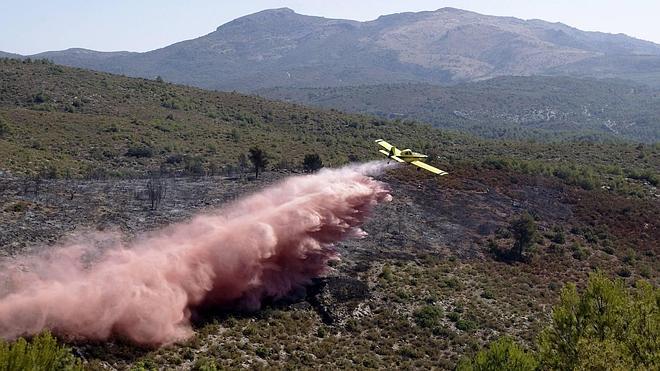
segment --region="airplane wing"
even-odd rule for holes
[[[427,164],[421,161],[412,161],[410,163],[418,167],[431,172],[435,174],[443,176],[443,175],[447,175],[448,173],[444,171]]]
[[[402,152],[401,151],[387,142],[381,139],[377,139],[375,142],[384,148],[388,153],[385,155],[390,156],[390,153],[388,152],[392,151],[392,148],[394,148],[393,155],[396,156],[400,154]]]

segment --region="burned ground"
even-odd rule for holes
[[[286,300],[267,304],[261,311],[247,313],[222,311],[198,314],[195,337],[187,342],[155,350],[136,348],[119,340],[104,344],[73,343],[77,353],[89,361],[91,366],[187,368],[213,361],[224,367],[280,368],[285,367],[452,367],[459,358],[503,334],[511,335],[529,346],[540,329],[548,322],[551,306],[557,300],[559,289],[567,282],[583,283],[589,272],[598,269],[632,283],[641,277],[658,285],[657,261],[659,234],[658,199],[629,199],[601,189],[587,191],[560,182],[555,178],[521,174],[505,170],[488,170],[465,167],[455,169],[450,177],[438,178],[406,169],[398,169],[379,177],[390,185],[394,201],[379,207],[364,228],[370,235],[362,240],[343,242],[337,247],[343,256],[329,276],[312,282],[305,293],[297,293]],[[3,177],[0,200],[0,249],[3,259],[56,247],[57,241],[84,230],[121,230],[127,238],[208,211],[290,174],[269,172],[261,179],[210,177],[159,179],[165,186],[164,198],[154,210],[145,192],[149,179],[115,179],[100,181],[42,180],[36,189],[31,180]],[[525,262],[499,262],[488,249],[489,244],[507,247],[513,243],[503,232],[513,218],[526,211],[535,216],[540,232],[533,251]],[[562,242],[555,236],[561,230]]]

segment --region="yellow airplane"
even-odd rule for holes
[[[449,174],[448,173],[425,163],[429,156],[415,152],[409,149],[399,150],[394,146],[381,139],[377,139],[375,142],[383,148],[378,151],[389,158],[396,160],[394,161],[409,163],[420,168],[441,176]]]

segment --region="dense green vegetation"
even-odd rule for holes
[[[465,131],[487,138],[534,139],[542,141],[570,139],[574,140],[599,141],[620,138],[652,143],[660,140],[660,94],[657,90],[625,81],[533,76],[529,77],[502,77],[489,80],[446,87],[423,84],[402,84],[322,88],[276,88],[259,90],[258,94],[268,97],[315,106],[372,114],[388,119],[417,120],[429,123],[439,128]]]
[[[29,342],[21,338],[13,342],[7,342],[0,339],[0,370],[4,371],[45,370],[83,370],[82,362],[74,356],[68,347],[59,345],[55,338],[50,333],[46,332],[32,338]]]
[[[542,332],[539,339],[539,349],[542,362],[545,367],[556,369],[590,368],[635,369],[652,369],[660,365],[660,290],[643,281],[638,282],[634,290],[628,290],[622,281],[612,281],[601,275],[595,273],[590,279],[585,291],[580,296],[574,284],[570,284],[562,291],[559,304],[553,311],[551,326]]]
[[[538,363],[534,355],[530,354],[513,341],[510,337],[504,337],[488,345],[488,349],[479,351],[473,360],[464,360],[456,366],[458,371],[486,371],[497,370],[520,371],[529,371],[537,369]]]
[[[621,280],[613,281],[601,274],[592,274],[584,291],[580,295],[574,284],[567,285],[561,292],[559,304],[553,308],[552,322],[540,335],[538,342],[538,353],[528,354],[509,338],[504,338],[492,343],[488,349],[478,352],[473,360],[465,360],[459,364],[459,370],[535,370],[538,366],[542,369],[563,370],[585,369],[614,370],[645,370],[656,369],[660,364],[660,289],[642,281],[638,282],[634,289],[628,289]]]

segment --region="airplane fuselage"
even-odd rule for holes
[[[398,157],[407,162],[417,161],[421,161],[425,162],[428,158],[428,156],[420,153],[415,152],[409,149],[405,149],[400,151],[400,153],[396,155]]]

